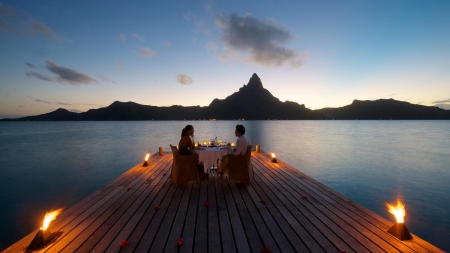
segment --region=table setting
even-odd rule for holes
[[[204,163],[205,168],[210,169],[218,169],[219,163],[223,156],[227,155],[232,153],[235,145],[234,142],[224,142],[221,140],[217,140],[217,136],[216,139],[212,139],[209,141],[204,140],[200,143],[195,141],[194,143],[196,150],[199,155],[199,161]]]

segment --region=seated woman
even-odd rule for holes
[[[194,143],[193,145],[191,138],[189,137],[194,135],[194,129],[192,125],[188,125],[182,130],[181,137],[181,138],[179,142],[179,151],[180,155],[190,155],[196,153]],[[199,163],[198,166],[198,172],[200,180],[202,180],[206,178],[208,178],[209,174],[204,172],[204,165]]]

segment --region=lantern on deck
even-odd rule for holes
[[[273,163],[277,163],[277,161],[275,153],[271,153],[271,162]]]
[[[410,233],[406,227],[404,223],[404,218],[406,213],[405,211],[405,207],[401,201],[397,199],[397,205],[395,206],[388,203],[386,203],[389,212],[395,216],[396,220],[396,222],[387,232],[392,235],[401,240],[409,240],[413,239]]]
[[[45,215],[42,226],[41,226],[36,235],[31,242],[27,248],[27,249],[32,250],[42,248],[44,247],[51,242],[62,233],[60,232],[52,233],[47,230],[50,224],[50,222],[54,220],[59,214],[62,210],[63,209],[59,209],[54,211],[48,212]]]
[[[150,156],[150,155],[148,152],[145,157],[145,160],[143,164],[144,168],[146,166],[149,166],[148,160]]]

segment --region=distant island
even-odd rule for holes
[[[132,102],[122,102],[116,101],[107,107],[96,109],[91,109],[86,112],[76,113],[61,108],[49,113],[35,116],[30,116],[14,119],[4,119],[0,121],[109,121],[132,120],[236,120],[364,120],[423,120],[450,119],[450,110],[445,110],[437,107],[418,105],[392,99],[382,99],[371,101],[364,101],[354,100],[352,104],[338,108],[326,108],[315,110],[307,109],[305,105],[290,101],[282,102],[263,87],[261,80],[255,72],[247,84],[242,87],[236,92],[222,100],[214,99],[209,106],[202,107],[198,106],[185,107],[176,105],[168,107],[162,107],[143,105]]]

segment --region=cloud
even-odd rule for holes
[[[308,56],[299,52],[294,49],[283,46],[282,44],[286,43],[293,39],[293,35],[283,26],[271,19],[265,20],[260,20],[254,17],[250,14],[246,14],[242,16],[234,14],[228,16],[222,15],[216,16],[216,26],[221,32],[221,40],[225,46],[218,58],[224,60],[235,59],[249,63],[260,65],[266,67],[280,67],[284,65],[289,65],[292,67],[298,67],[302,65],[302,61]]]
[[[167,41],[164,41],[160,43],[161,46],[166,47],[167,47],[167,48],[171,46],[171,42]]]
[[[105,105],[91,104],[85,104],[83,105],[92,106],[101,107]]]
[[[0,3],[0,32],[16,34],[25,38],[39,38],[52,41],[70,41],[64,37],[59,35],[53,30],[44,24],[33,18],[25,12],[20,10],[15,10]]]
[[[142,42],[145,40],[144,37],[138,34],[132,34],[131,36],[141,41]]]
[[[446,100],[435,101],[431,103],[435,104],[450,103],[450,99],[446,99]]]
[[[177,82],[183,85],[188,85],[194,82],[192,78],[187,75],[183,73],[181,73],[177,75]]]
[[[31,68],[36,68],[36,66],[28,62],[25,62],[26,65]]]
[[[192,38],[191,41],[194,45],[195,44],[197,43],[197,39],[196,38]]]
[[[97,76],[104,81],[108,83],[112,83],[116,84],[116,83],[113,79],[109,78],[99,75]]]
[[[433,105],[443,109],[448,110],[450,110],[450,104],[437,104]]]
[[[205,45],[204,48],[208,51],[217,51],[219,48],[219,46],[213,42],[212,41],[208,41]]]
[[[81,113],[84,112],[76,109],[71,109],[68,111],[76,113]]]
[[[74,85],[87,84],[98,83],[98,81],[92,78],[88,75],[80,72],[76,70],[71,69],[60,66],[56,63],[52,61],[48,60],[45,61],[47,69],[54,74],[56,74],[56,80],[61,83],[65,82],[69,84]]]
[[[149,58],[158,56],[157,55],[157,53],[149,48],[150,47],[144,47],[139,49],[138,48],[137,53],[139,56]]]
[[[122,34],[121,33],[118,40],[122,43],[126,43],[127,42],[127,38],[126,35]]]
[[[433,106],[436,106],[443,109],[450,110],[450,99],[448,99],[444,100],[437,101],[431,102],[435,105]]]
[[[394,94],[390,94],[388,95],[389,97],[396,96],[395,92]]]
[[[55,81],[52,78],[42,74],[38,73],[39,72],[29,71],[31,72],[27,72],[25,75],[29,77],[34,77],[39,79],[43,81],[51,82]]]
[[[28,22],[27,26],[28,34],[32,37],[40,37],[54,41],[68,41],[68,39],[64,37],[62,37],[56,34],[57,33],[42,23],[36,20],[32,19]]]
[[[68,106],[73,104],[71,104],[61,102],[56,102],[55,104],[61,105],[65,105]]]
[[[24,108],[26,106],[20,105],[18,107]]]
[[[33,100],[36,102],[42,103],[51,104],[50,102],[44,100],[38,99]]]
[[[116,63],[116,68],[123,70],[127,70],[128,68],[129,67],[124,64],[118,61],[114,62]]]

